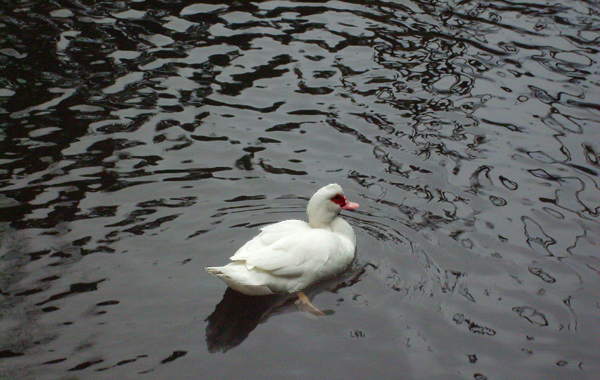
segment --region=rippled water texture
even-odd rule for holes
[[[4,379],[268,379],[597,379],[600,366],[599,156],[600,152],[600,7],[597,2],[544,0],[439,1],[223,2],[154,1],[8,0],[0,4],[0,377]],[[296,309],[293,296],[242,297],[202,270],[207,265],[220,265],[262,225],[288,218],[303,218],[306,201],[318,187],[337,181],[362,208],[346,215],[358,238],[357,260],[346,273],[307,291],[315,304],[329,315],[313,319]]]

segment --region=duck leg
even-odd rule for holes
[[[311,303],[309,299],[302,291],[298,291],[297,294],[299,299],[295,302],[299,309],[303,311],[306,311],[316,316],[325,316],[326,314],[319,310]]]

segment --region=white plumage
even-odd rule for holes
[[[356,241],[352,227],[338,215],[342,209],[350,210],[358,208],[358,204],[347,201],[340,186],[336,184],[331,184],[318,190],[311,198],[307,207],[308,223],[300,220],[288,220],[263,227],[258,235],[244,245],[230,258],[231,263],[221,267],[207,267],[206,271],[220,278],[235,290],[248,295],[265,295],[277,293],[290,293],[299,291],[316,282],[339,274],[350,264],[354,257]]]

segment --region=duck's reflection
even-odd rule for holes
[[[207,319],[206,336],[207,345],[209,352],[213,353],[221,351],[225,352],[241,344],[256,327],[274,315],[301,311],[297,306],[298,296],[294,294],[282,294],[263,296],[248,296],[227,288],[222,299],[213,312]],[[355,264],[338,276],[318,283],[304,289],[304,293],[311,300],[318,294],[324,291],[336,292],[340,289],[358,282],[365,271],[364,268]],[[334,314],[333,310],[322,310],[325,315]]]

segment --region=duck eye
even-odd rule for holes
[[[341,205],[346,202],[343,201],[345,200],[343,196],[339,194],[338,194],[331,198],[331,200],[335,203]]]

